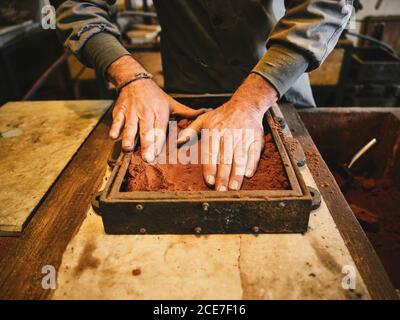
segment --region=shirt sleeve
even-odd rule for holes
[[[105,76],[108,66],[119,57],[130,54],[122,45],[119,40],[120,36],[120,32],[118,28],[112,21],[112,16],[116,10],[115,5],[115,0],[109,0],[73,1],[69,0],[62,3],[57,10],[57,33],[64,46],[70,49],[73,54],[85,65],[96,68],[98,73]]]
[[[333,49],[337,42],[342,32],[345,28],[352,13],[352,0],[285,0],[286,11],[285,15],[280,19],[267,40],[267,52],[257,64],[252,71],[262,76],[266,79],[275,87],[281,98],[284,94],[304,72],[308,72],[320,66],[325,59]]]

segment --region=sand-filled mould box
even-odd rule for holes
[[[121,154],[115,164],[110,178],[104,190],[98,196],[95,207],[102,217],[105,231],[110,234],[219,234],[258,233],[303,233],[307,231],[310,212],[317,202],[317,191],[306,186],[298,169],[298,161],[293,154],[293,139],[284,135],[272,112],[268,112],[264,118],[265,146],[257,171],[251,179],[245,179],[241,190],[221,192],[210,189],[204,182],[200,164],[147,164],[141,159],[139,150],[129,154]]]

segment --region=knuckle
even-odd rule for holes
[[[115,121],[119,122],[123,120],[124,119],[124,115],[120,113],[118,113],[114,118]]]

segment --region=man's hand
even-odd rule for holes
[[[215,186],[218,191],[239,190],[242,184],[244,175],[249,178],[253,176],[257,168],[264,142],[262,121],[264,114],[277,99],[277,92],[269,82],[257,74],[250,74],[228,102],[216,109],[200,116],[186,129],[181,132],[177,142],[181,144],[191,139],[194,134],[200,133],[201,129],[218,129],[220,134],[216,141],[212,141],[207,149],[203,151],[203,159],[207,159],[207,163],[202,165],[204,178],[209,186]]]
[[[152,162],[162,150],[165,142],[165,135],[167,128],[170,115],[178,115],[187,118],[194,118],[206,111],[205,109],[195,110],[181,104],[169,96],[162,90],[157,85],[152,79],[140,79],[129,84],[122,89],[116,102],[113,111],[113,122],[109,134],[112,139],[118,139],[122,132],[122,147],[123,151],[128,152],[133,151],[138,130],[140,134],[141,148],[142,157],[145,161]],[[111,64],[107,71],[109,79],[117,86],[126,80],[131,78],[136,74],[142,72],[146,72],[144,68],[130,56],[123,56]]]

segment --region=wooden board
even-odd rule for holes
[[[149,252],[155,260],[152,265],[159,274],[154,279],[154,286],[158,288],[157,281],[164,280],[162,290],[177,295],[177,290],[188,290],[192,282],[178,282],[177,288],[167,286],[170,282],[164,275],[171,272],[170,269],[187,274],[194,271],[199,277],[197,284],[199,295],[207,291],[217,290],[215,295],[221,295],[222,289],[227,294],[224,274],[219,282],[207,290],[200,286],[210,275],[208,269],[201,268],[203,259],[215,260],[214,256],[220,254],[221,250],[233,250],[231,255],[225,254],[226,259],[220,266],[226,272],[230,267],[233,273],[228,273],[230,279],[227,285],[234,290],[230,296],[250,297],[263,294],[267,298],[273,296],[250,288],[259,288],[256,281],[260,280],[265,287],[281,288],[282,294],[296,296],[308,291],[314,296],[319,292],[325,297],[337,295],[339,284],[335,281],[327,281],[334,275],[345,276],[338,271],[338,265],[349,262],[348,250],[354,258],[349,260],[355,263],[368,289],[369,295],[359,292],[357,280],[357,292],[362,294],[361,298],[388,299],[396,299],[396,293],[388,282],[385,272],[370,249],[370,245],[358,231],[359,226],[353,217],[348,215],[346,208],[342,218],[337,220],[337,226],[341,234],[344,228],[356,232],[346,231],[345,243],[350,247],[344,250],[344,255],[336,253],[338,248],[334,243],[343,243],[340,237],[338,242],[323,239],[326,229],[323,225],[313,233],[315,241],[313,246],[306,252],[302,252],[302,246],[297,246],[297,239],[303,243],[302,236],[296,235],[290,241],[289,236],[271,235],[271,237],[281,237],[279,241],[265,241],[257,236],[249,239],[232,240],[230,247],[216,239],[192,237],[189,243],[173,244],[179,239],[170,239],[172,246],[166,246],[165,240],[159,241],[153,238],[153,246],[149,248],[142,247],[137,240],[135,248],[131,242],[127,244],[132,250],[126,259],[121,254],[124,247],[123,238],[115,240],[115,247],[109,249],[106,256],[99,240],[106,240],[106,247],[113,236],[107,236],[93,232],[101,226],[88,224],[89,219],[99,222],[98,217],[89,217],[80,231],[79,229],[86,216],[91,196],[99,187],[103,177],[107,158],[111,148],[111,142],[107,138],[108,129],[110,124],[110,113],[92,133],[61,175],[24,231],[22,236],[12,250],[0,264],[0,299],[40,299],[64,297],[65,274],[61,272],[58,277],[59,288],[55,294],[52,290],[44,290],[41,284],[42,277],[41,268],[45,265],[53,265],[59,272],[66,269],[66,259],[60,269],[62,257],[72,256],[71,249],[77,250],[82,262],[74,260],[79,266],[76,277],[83,279],[86,285],[80,287],[82,291],[88,289],[93,297],[105,283],[112,285],[112,271],[119,266],[124,280],[130,282],[129,291],[117,293],[123,297],[136,291],[135,295],[141,295],[141,282],[149,279],[149,265],[143,262]],[[295,136],[300,137],[306,152],[316,152],[321,162],[321,172],[328,170],[301,122],[294,128],[292,121],[299,121],[293,107],[284,106],[289,115],[294,114],[289,119]],[[336,218],[345,206],[344,198],[339,196],[337,186],[332,185],[321,190],[323,194],[332,192],[331,197],[325,197],[326,205]],[[252,253],[262,264],[249,267],[242,263],[238,264],[246,271],[241,274],[235,264],[239,261],[254,261],[249,255],[248,244],[258,246]],[[73,236],[78,233],[74,240],[75,244],[83,231],[88,235],[91,230],[93,238],[77,247],[70,246],[66,249]],[[302,283],[303,277],[298,277],[299,266],[303,275],[307,269],[312,270],[308,275],[312,279],[322,273],[329,276],[316,277],[319,281]],[[198,259],[196,244],[209,243],[210,253],[200,252]],[[298,256],[302,261],[317,262],[312,266],[297,264],[293,270],[289,266],[296,261]],[[268,255],[280,256],[283,265],[269,264]],[[175,253],[191,247],[186,256],[189,261],[183,261]],[[96,276],[89,286],[86,276],[94,273],[93,268],[104,277]],[[155,263],[164,261],[163,251],[167,252],[168,270]],[[141,268],[141,275],[126,278],[136,268]],[[116,277],[114,290],[121,288],[120,277]],[[313,220],[317,223],[325,217],[317,214]],[[238,276],[242,279],[244,291],[238,287]],[[312,173],[316,178],[315,166],[310,166]],[[256,277],[262,270],[266,278]],[[289,273],[281,272],[280,268],[289,269]],[[112,293],[109,287],[104,295]],[[189,275],[181,279],[194,279]],[[360,297],[355,293],[351,293],[352,297]],[[106,282],[97,281],[106,277]],[[136,263],[124,265],[128,261]],[[183,263],[187,268],[181,270]],[[329,247],[329,243],[333,243],[333,247]],[[84,225],[95,227],[91,229]],[[209,286],[213,281],[207,281]],[[341,296],[346,296],[346,290]]]
[[[100,119],[111,105],[111,101],[40,101],[36,102],[18,102],[8,103],[0,108],[0,130],[1,134],[0,143],[0,202],[4,204],[0,207],[0,235],[20,233],[30,215],[89,134],[98,123]]]
[[[126,235],[113,236],[105,234],[100,217],[89,208],[87,217],[78,233],[68,246],[58,272],[57,287],[53,299],[369,299],[370,296],[324,202],[319,209],[311,214],[309,231],[305,234],[233,235],[211,235],[203,236],[181,235],[138,236]],[[356,278],[356,290],[347,290],[342,287],[342,281],[345,276],[342,272],[343,268],[353,268]],[[316,187],[309,170],[305,169],[302,173],[307,185]]]
[[[0,237],[0,261],[3,259],[12,248],[15,244],[18,239],[17,237],[6,237],[2,236],[4,237]]]
[[[71,160],[45,198],[24,230],[17,242],[12,249],[0,263],[0,300],[9,299],[44,299],[51,295],[51,290],[44,290],[41,282],[43,265],[53,265],[57,270],[66,247],[79,228],[86,215],[92,196],[99,187],[103,178],[109,154],[113,143],[108,137],[108,133],[111,122],[111,112],[109,111]]]

